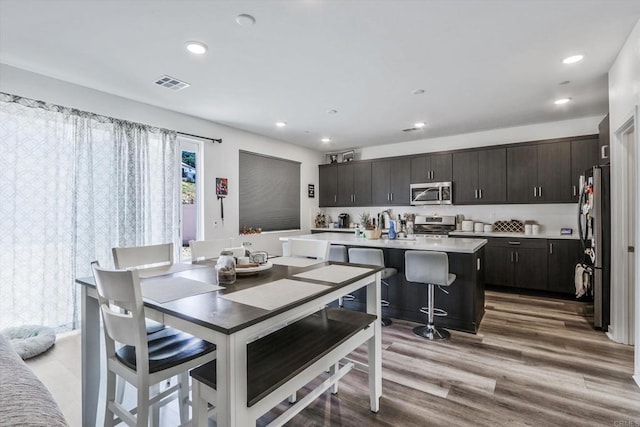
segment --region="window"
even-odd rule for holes
[[[200,153],[202,152],[203,141],[195,138],[178,135],[178,142],[180,146],[181,155],[180,158],[181,202],[179,207],[181,228],[180,229],[182,245],[181,256],[181,261],[186,261],[191,259],[191,255],[189,241],[202,239],[203,234],[202,229],[202,220],[201,185],[202,157]]]
[[[239,160],[239,221],[240,231],[246,228],[260,229],[264,231],[276,231],[300,229],[300,163],[293,161],[263,155],[244,151],[240,151]]]

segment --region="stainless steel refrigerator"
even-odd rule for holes
[[[585,254],[585,264],[591,267],[592,273],[591,279],[594,308],[594,328],[606,330],[610,321],[610,249],[611,235],[610,202],[610,169],[608,165],[593,167],[587,170],[581,178],[580,186],[581,190],[578,206],[579,213],[578,222],[579,234]]]

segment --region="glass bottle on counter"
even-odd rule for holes
[[[252,251],[252,243],[250,242],[244,242],[240,245],[244,248],[245,253],[244,254],[245,257],[249,257]]]
[[[394,225],[394,221],[389,221],[389,225],[388,238],[391,240],[395,240],[396,238],[396,233]]]
[[[232,251],[222,251],[217,261],[216,266],[217,280],[218,278],[218,285],[222,286],[229,285],[233,285],[236,280],[236,263]]]

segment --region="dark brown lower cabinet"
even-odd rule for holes
[[[547,290],[547,264],[546,239],[494,238],[490,238],[488,244],[485,248],[485,280],[487,284],[528,289]]]
[[[490,242],[485,248],[485,282],[488,284],[503,286],[513,286],[513,253],[511,248],[493,244]]]
[[[583,251],[579,240],[558,239],[547,240],[548,246],[548,288],[550,291],[559,292],[570,294],[575,294],[574,274],[576,264],[583,261]]]
[[[490,238],[485,249],[485,280],[487,284],[507,287],[548,291],[567,294],[574,294],[574,270],[577,263],[583,261],[583,256],[579,240],[569,239],[506,238]]]
[[[514,249],[514,278],[515,286],[527,289],[547,290],[547,255],[544,246],[539,248],[521,247]],[[545,241],[541,240],[535,243],[544,245]]]

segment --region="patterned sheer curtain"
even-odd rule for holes
[[[80,290],[74,282],[76,277],[91,276],[90,261],[97,259],[105,266],[112,266],[111,247],[173,242],[178,243],[179,172],[177,164],[179,153],[175,132],[102,116],[6,94],[0,93],[0,256],[0,328],[22,324],[40,324],[60,328],[78,328]]]

